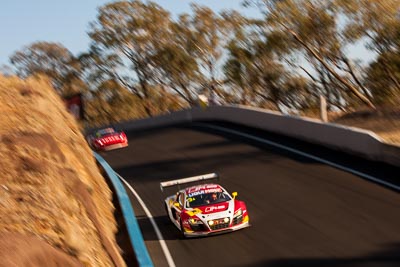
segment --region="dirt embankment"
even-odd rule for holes
[[[395,145],[400,146],[400,108],[396,107],[388,107],[382,108],[382,107],[375,110],[362,110],[345,114],[339,117],[332,121],[333,122],[339,124],[360,128],[372,131],[379,136],[382,140],[384,142]]]
[[[111,192],[97,168],[93,156],[73,118],[66,111],[60,98],[44,79],[34,79],[23,81],[14,77],[4,77],[0,75],[0,239],[0,266],[125,266],[118,247],[115,241],[116,225],[113,215],[114,208],[111,201]]]

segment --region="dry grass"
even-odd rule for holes
[[[7,235],[9,240],[0,240],[0,257],[6,257],[4,250],[12,241],[10,234],[21,234],[28,239],[34,237],[67,255],[76,259],[85,266],[112,266],[116,263],[120,266],[124,265],[118,251],[115,241],[116,224],[113,215],[113,208],[111,200],[111,192],[97,168],[90,150],[73,118],[67,113],[61,100],[49,85],[45,79],[32,79],[24,81],[17,78],[0,76],[0,155],[1,159],[0,164],[0,230],[0,235]],[[40,265],[45,267],[49,264],[44,261]]]
[[[369,130],[377,134],[384,142],[395,145],[400,146],[400,108],[392,107],[394,108],[380,108],[374,111],[370,110],[363,110],[343,115],[333,120],[334,123],[342,124],[344,125],[356,127],[364,129]]]
[[[329,113],[328,116],[329,123],[332,123],[342,125],[349,126],[371,131],[377,135],[382,140],[380,141],[394,145],[400,146],[400,107],[380,107],[376,110],[366,109],[345,113],[341,112]],[[305,113],[301,116],[317,119],[320,119],[318,110]]]

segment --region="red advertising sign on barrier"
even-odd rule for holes
[[[64,98],[64,102],[68,111],[78,120],[84,120],[84,111],[83,98],[81,93],[79,93],[68,97]]]

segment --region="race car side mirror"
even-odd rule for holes
[[[235,199],[238,194],[237,192],[232,192],[232,197]]]

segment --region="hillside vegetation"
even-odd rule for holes
[[[60,98],[46,80],[37,78],[24,81],[15,77],[5,77],[0,75],[0,158],[0,246],[0,267],[17,266],[125,266],[115,241],[116,223],[113,215],[112,194],[104,179],[98,170],[90,149],[86,143],[75,121],[67,112]]]

